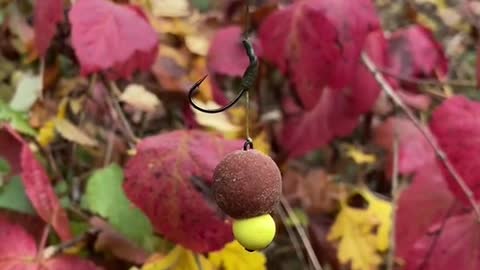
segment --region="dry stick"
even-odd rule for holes
[[[302,266],[307,266],[307,262],[305,260],[303,249],[296,234],[293,231],[291,227],[286,224],[286,220],[288,219],[288,215],[287,214],[283,208],[279,206],[278,208],[277,206],[277,211],[280,216],[281,220],[285,227],[287,231],[287,233],[294,247],[296,254],[299,259]],[[303,267],[304,269],[307,267]]]
[[[476,87],[476,86],[475,82],[463,80],[454,80],[444,81],[425,79],[419,79],[411,77],[398,74],[387,69],[379,68],[377,69],[384,74],[395,78],[401,81],[403,81],[409,83],[422,85],[451,86],[457,87],[472,88]],[[432,92],[432,94],[435,94],[442,97],[446,96],[442,93]]]
[[[117,96],[121,93],[118,87],[115,82],[110,80],[109,85],[115,96],[112,97],[110,93],[107,96],[107,100],[109,100],[113,107],[116,113],[120,119],[123,126],[125,130],[125,132],[128,138],[129,147],[134,148],[135,144],[138,140],[135,135],[129,123],[120,106],[116,97]]]
[[[194,254],[194,257],[198,270],[203,270],[203,267],[201,263],[200,258],[198,254]]]
[[[318,270],[323,270],[314,251],[310,241],[304,229],[301,225],[300,222],[294,212],[288,201],[282,196],[281,199],[281,204],[285,209],[288,215],[294,224],[295,227],[299,235],[306,250],[313,267],[313,269]]]
[[[375,65],[371,60],[366,53],[362,53],[361,57],[363,63],[374,76],[375,79],[387,96],[391,98],[395,105],[399,107],[407,116],[409,119],[422,134],[433,149],[437,157],[445,167],[450,175],[460,187],[472,206],[474,210],[478,220],[480,220],[480,210],[474,199],[473,193],[451,163],[443,151],[436,143],[431,134],[424,129],[420,122],[413,113],[404,103],[385,79],[382,73],[378,71]]]
[[[390,249],[388,254],[387,263],[387,270],[393,270],[395,265],[396,241],[395,243],[396,225],[396,212],[398,204],[398,173],[398,169],[399,151],[398,153],[399,144],[398,135],[395,128],[394,132],[393,147],[393,159],[392,182],[391,192],[392,200],[392,209],[391,220],[392,224],[390,234]]]
[[[51,246],[47,248],[40,253],[43,257],[45,259],[51,258],[52,257],[58,254],[63,252],[68,249],[84,241],[90,236],[98,234],[101,230],[97,228],[98,229],[91,229],[80,235],[66,242],[59,244],[60,245]]]

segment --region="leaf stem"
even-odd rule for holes
[[[396,243],[395,239],[396,233],[396,214],[398,203],[399,194],[398,183],[399,182],[398,175],[398,170],[399,150],[398,152],[399,145],[398,134],[396,129],[394,126],[393,150],[393,158],[392,181],[391,191],[392,201],[392,207],[391,220],[392,224],[390,234],[390,247],[387,260],[387,270],[394,270],[395,263]]]
[[[298,238],[297,236],[292,229],[286,222],[288,218],[288,216],[284,209],[281,207],[277,207],[277,211],[286,229],[288,235],[292,243],[295,250],[296,254],[299,259],[301,264],[302,264],[303,269],[307,269],[307,263],[305,259],[304,253]]]
[[[300,222],[294,212],[289,202],[282,196],[280,201],[282,206],[283,206],[287,213],[289,217],[292,221],[299,235],[306,250],[313,267],[313,269],[318,270],[323,270],[323,269],[318,260],[305,230],[302,226]]]
[[[364,51],[361,56],[362,62],[373,75],[378,84],[388,97],[390,97],[394,104],[400,108],[405,113],[409,119],[421,133],[434,150],[436,157],[440,160],[441,164],[445,167],[448,173],[459,186],[473,208],[478,219],[480,222],[480,209],[476,203],[473,193],[469,187],[466,184],[464,180],[458,173],[455,168],[451,163],[446,155],[441,148],[437,144],[434,138],[422,125],[413,112],[402,100],[396,93],[372,61]]]

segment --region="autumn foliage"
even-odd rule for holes
[[[480,196],[480,104],[476,80],[480,80],[477,39],[480,28],[480,5],[468,0],[457,6],[441,1],[306,0],[291,1],[135,0],[58,0],[0,1],[0,270],[89,270],[102,269],[183,270],[284,269],[383,270],[478,270],[480,266],[480,213],[478,203]],[[272,214],[277,225],[275,241],[263,251],[248,252],[232,237],[232,219],[217,206],[212,189],[214,169],[227,154],[242,149],[246,136],[252,137],[254,148],[272,157],[282,172],[283,195]],[[241,41],[248,37],[260,62],[258,77],[249,91],[249,101],[242,100],[229,110],[210,115],[194,109],[189,103],[188,91],[195,82],[209,74],[192,100],[201,107],[213,109],[226,104],[236,95],[249,60]],[[427,1],[434,9],[424,9]]]

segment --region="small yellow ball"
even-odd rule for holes
[[[237,241],[248,250],[252,251],[262,249],[268,246],[272,241],[275,235],[276,231],[276,226],[273,218],[268,214],[263,215],[251,218],[236,220],[233,223],[233,233]]]

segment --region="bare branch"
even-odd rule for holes
[[[285,209],[288,215],[292,221],[299,235],[306,250],[313,267],[313,269],[318,270],[323,270],[314,251],[310,241],[304,228],[303,228],[288,201],[282,196],[281,199],[281,204]]]
[[[398,170],[399,150],[398,152],[399,144],[398,135],[394,126],[393,152],[393,159],[392,182],[391,190],[392,202],[392,209],[391,220],[392,224],[390,234],[390,247],[387,260],[387,270],[394,270],[395,264],[396,243],[395,239],[396,229],[396,214],[398,203],[399,192],[398,185]]]
[[[425,129],[409,107],[406,106],[390,85],[385,79],[383,75],[371,60],[366,53],[362,53],[361,58],[363,63],[374,76],[375,79],[387,96],[391,98],[395,105],[399,107],[407,116],[408,118],[422,134],[434,150],[435,154],[450,175],[460,187],[462,191],[465,195],[476,213],[477,219],[480,220],[480,210],[476,202],[472,191],[466,184],[463,178],[460,176],[443,151],[437,144],[432,135]]]

